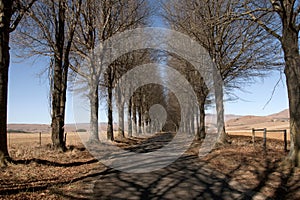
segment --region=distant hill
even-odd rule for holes
[[[234,119],[240,118],[241,116],[241,115],[227,114],[223,117],[226,118],[223,120],[228,121]]]
[[[226,121],[226,126],[227,130],[238,130],[238,129],[242,130],[246,130],[254,128],[260,128],[271,127],[274,129],[288,129],[289,127],[289,113],[288,109],[287,109],[277,113],[266,116],[243,116],[233,119]]]
[[[286,109],[282,111],[274,114],[269,115],[268,117],[270,117],[276,119],[289,119],[290,115],[289,114],[289,109]]]
[[[266,116],[244,116],[229,114],[225,115],[226,129],[230,130],[241,129],[263,128],[265,127],[284,128],[288,128],[289,114],[289,110],[287,109],[280,112]],[[8,124],[8,128],[9,132],[31,132],[35,133],[37,132],[50,133],[51,129],[50,125],[46,124]],[[65,124],[65,132],[74,132],[79,129],[84,130],[89,130],[89,123],[81,123],[83,124],[77,123],[79,124]],[[215,116],[214,114],[207,114],[206,119],[206,123],[210,123]],[[106,123],[100,123],[99,128],[105,131],[106,127]],[[116,130],[117,125],[113,126]]]
[[[51,126],[47,124],[8,124],[8,131],[11,132],[20,132],[37,133],[35,132],[50,133],[51,131]],[[77,130],[88,130],[89,128],[89,123],[80,123],[76,124],[66,124],[65,127],[65,131],[68,132],[74,132]],[[106,123],[100,123],[99,128],[104,129],[106,129]]]
[[[224,118],[225,122],[230,120],[235,119],[242,117],[241,115],[229,114],[225,114]],[[206,119],[207,121],[211,121],[212,118],[215,118],[216,120],[216,114],[207,113],[206,115]]]
[[[51,128],[50,125],[44,124],[8,124],[8,131],[11,132],[42,132],[50,132]]]

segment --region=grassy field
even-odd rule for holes
[[[51,143],[51,134],[49,133],[41,133],[41,137],[40,138],[40,133],[8,133],[8,145],[9,147],[12,146],[19,144],[28,144],[36,146],[43,145],[41,146],[46,145]],[[68,134],[67,132],[67,145],[72,145],[76,146],[81,144],[81,140],[79,136],[80,133],[69,132]]]

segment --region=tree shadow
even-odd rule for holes
[[[164,133],[158,133],[154,135],[152,135],[148,138],[143,139],[140,143],[136,144],[136,145],[125,148],[123,149],[131,152],[140,153],[147,153],[152,152],[158,150],[162,148],[166,145],[173,139],[175,135],[174,133],[166,132]]]
[[[294,179],[294,173],[292,168],[288,173],[281,173],[281,159],[273,159],[271,154],[263,154],[266,158],[254,160],[256,155],[244,153],[240,163],[227,172],[222,173],[215,170],[209,163],[213,160],[218,160],[220,155],[216,154],[205,160],[201,160],[198,156],[185,154],[168,166],[158,170],[146,173],[128,173],[114,170],[109,173],[93,178],[93,189],[88,194],[84,191],[78,191],[74,193],[60,194],[64,197],[72,199],[81,199],[84,193],[88,199],[231,199],[292,199],[299,199],[299,196],[292,196],[289,194],[299,192],[300,184],[287,186],[288,182],[293,178],[295,182],[299,182],[299,178]],[[143,149],[153,150],[160,146],[160,142],[156,143],[153,139],[143,142],[144,149],[133,147],[133,151],[142,152],[148,152]],[[145,168],[154,163],[144,162],[134,163],[130,167],[142,168],[143,163]],[[231,152],[226,155],[228,158],[236,156],[237,152]],[[152,146],[147,149],[147,145]]]
[[[16,164],[22,164],[26,165],[31,163],[33,162],[42,165],[44,165],[56,167],[73,167],[80,166],[88,164],[96,163],[99,161],[96,159],[92,159],[87,161],[79,162],[61,163],[47,160],[35,158],[31,158],[33,159],[17,160],[11,160],[11,163]]]
[[[81,166],[86,164],[90,164],[98,162],[98,160],[97,159],[93,159],[86,161],[71,162],[65,163],[61,163],[44,159],[37,158],[25,159],[16,159],[10,158],[9,162],[16,165],[20,164],[27,165],[31,163],[35,163],[37,164],[50,166],[57,167],[72,167]],[[81,152],[86,150],[86,148],[84,147],[79,147],[72,145],[70,145],[64,153],[69,152],[75,150],[77,150]],[[49,147],[49,145],[46,146]],[[53,152],[56,153],[58,152]]]
[[[20,186],[14,188],[10,188],[4,189],[0,191],[0,195],[8,195],[17,194],[23,192],[36,192],[48,189],[52,190],[51,188],[55,187],[56,186],[60,186],[70,184],[72,181],[73,183],[76,182],[81,181],[87,179],[96,177],[101,176],[105,174],[109,174],[112,170],[110,169],[106,169],[104,170],[89,174],[75,178],[70,182],[69,180],[52,183],[53,182],[47,182],[51,179],[47,180],[44,180],[46,181],[41,183],[43,184],[33,185],[28,185],[29,183],[28,181],[25,186],[21,184]],[[59,191],[60,190],[55,190],[55,193],[60,194]]]
[[[235,199],[240,196],[241,196],[242,192],[230,186],[228,183],[227,177],[211,169],[203,163],[199,161],[198,157],[194,156],[183,156],[167,167],[153,172],[136,174],[117,171],[116,170],[108,174],[104,174],[100,177],[94,177],[99,179],[94,183],[93,192],[89,195],[88,199],[224,199],[225,196],[228,199]],[[64,197],[75,199],[82,195],[83,191],[78,191],[78,194],[60,194]]]

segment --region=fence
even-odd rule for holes
[[[252,141],[254,146],[255,144],[255,132],[258,131],[263,131],[263,146],[264,150],[266,150],[267,134],[267,132],[283,132],[284,136],[284,150],[287,151],[287,131],[285,130],[267,130],[266,128],[262,129],[254,129],[253,127],[252,132]]]
[[[7,134],[8,146],[10,148],[13,146],[22,144],[25,145],[29,145],[27,146],[33,145],[36,147],[40,147],[44,145],[52,144],[51,135],[51,133],[41,132],[31,133],[14,133],[12,132]],[[69,145],[81,145],[82,143],[81,139],[78,133],[76,132],[65,132],[64,135],[64,141],[66,141],[68,146]]]

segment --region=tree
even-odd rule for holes
[[[9,161],[9,156],[7,144],[7,105],[8,83],[8,77],[10,57],[9,47],[10,37],[10,33],[14,31],[20,22],[24,15],[30,8],[36,0],[33,0],[25,2],[17,0],[1,0],[0,3],[0,167],[5,166],[8,159]]]
[[[113,9],[115,5],[113,1],[106,1],[88,0],[83,3],[83,8],[80,14],[80,20],[78,24],[78,27],[75,32],[74,48],[72,49],[76,63],[72,65],[72,70],[76,72],[80,76],[83,78],[85,83],[87,83],[87,87],[85,88],[88,92],[88,97],[90,105],[90,135],[89,142],[99,142],[98,127],[98,120],[99,98],[99,86],[100,76],[102,72],[102,66],[97,64],[98,62],[102,63],[99,54],[104,52],[99,52],[97,48],[100,48],[100,45],[103,44],[104,40],[111,35],[113,30],[107,27],[111,26],[113,14]],[[82,61],[84,60],[88,63],[84,63],[85,67],[81,65],[83,64],[77,61]]]
[[[53,147],[56,149],[65,150],[64,131],[64,127],[66,99],[68,72],[70,63],[70,59],[69,59],[75,31],[81,7],[82,0],[74,0],[70,1],[64,0],[58,0],[46,1],[40,0],[30,9],[30,18],[28,16],[18,31],[22,42],[23,48],[34,55],[43,55],[50,56],[51,60],[50,64],[51,104],[52,113],[51,114],[52,119],[51,121],[52,133],[51,135]]]
[[[232,17],[234,18],[241,19],[240,18],[255,22],[258,25],[270,35],[280,42],[284,54],[285,66],[284,72],[286,77],[286,81],[289,101],[290,123],[291,144],[291,150],[289,154],[289,157],[296,166],[300,167],[300,69],[299,41],[300,19],[300,2],[296,0],[263,0],[258,3],[255,1],[247,0],[243,2],[243,10],[241,10]]]

